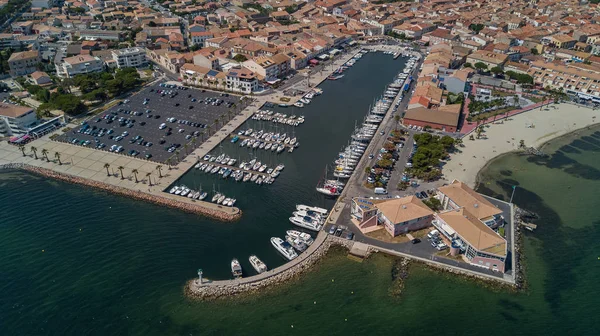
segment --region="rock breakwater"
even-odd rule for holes
[[[238,209],[230,213],[205,207],[200,204],[194,204],[182,202],[157,195],[108,184],[54,171],[21,163],[12,163],[8,164],[0,165],[0,169],[21,169],[42,176],[60,180],[65,182],[79,184],[88,186],[131,198],[148,202],[163,206],[165,206],[187,212],[201,215],[222,221],[234,221],[239,219],[242,215],[242,211]]]
[[[277,268],[255,276],[233,280],[214,281],[214,282],[205,279],[202,284],[198,284],[198,279],[193,279],[187,282],[184,288],[184,294],[188,297],[193,299],[208,300],[256,292],[267,287],[278,285],[296,278],[303,273],[310,269],[324,256],[332,246],[341,246],[350,249],[352,241],[337,239],[332,239],[337,237],[328,236],[323,232],[319,233],[326,236],[316,240],[314,244],[319,244],[312,252],[306,251],[306,255],[302,254],[298,258]]]

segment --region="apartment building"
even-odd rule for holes
[[[0,136],[9,136],[25,134],[30,126],[36,123],[37,119],[35,112],[32,108],[9,104],[3,103],[0,102]]]
[[[255,73],[248,69],[243,67],[237,67],[229,70],[226,75],[226,85],[228,90],[249,94],[254,91],[258,90],[258,79]]]
[[[103,71],[104,67],[104,63],[99,57],[95,57],[90,55],[80,55],[76,56],[65,58],[55,64],[57,75],[61,78],[71,78],[79,74],[84,74]]]
[[[490,69],[497,66],[501,68],[508,59],[508,55],[502,54],[497,53],[484,50],[480,50],[470,54],[467,58],[467,62],[469,62],[473,65],[479,62],[486,64],[489,70]]]
[[[12,54],[8,61],[10,71],[9,72],[12,77],[24,76],[32,73],[37,70],[37,65],[41,62],[41,58],[38,51],[35,50],[31,51],[16,52]]]
[[[594,65],[578,64],[570,64],[566,65],[551,62],[535,61],[530,64],[530,68],[528,72],[534,79],[534,83],[545,88],[549,87],[556,90],[562,90],[567,93],[572,94],[576,94],[583,98],[600,97],[600,69]]]
[[[191,32],[190,35],[190,42],[193,47],[193,45],[197,45],[202,48],[206,46],[206,40],[210,39],[214,37],[214,33],[209,31],[203,31],[199,32]]]
[[[115,62],[118,68],[132,67],[136,68],[146,66],[148,63],[146,56],[146,52],[144,48],[134,47],[136,48],[129,48],[117,50],[112,50],[112,58]]]

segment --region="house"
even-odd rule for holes
[[[71,78],[79,74],[85,74],[95,72],[101,72],[104,68],[104,62],[98,57],[93,56],[89,55],[79,55],[76,56],[65,58],[56,63],[55,64],[56,71],[58,77],[63,78]]]
[[[452,75],[444,77],[444,85],[447,91],[457,94],[465,91],[469,76],[474,72],[472,69],[466,68],[455,71]]]
[[[159,49],[155,50],[147,50],[147,56],[148,60],[153,62],[157,64],[166,70],[174,74],[180,73],[180,68],[186,63],[185,58],[183,55],[177,52],[166,50],[168,49]]]
[[[220,66],[218,58],[212,54],[208,53],[204,54],[202,53],[198,53],[193,56],[193,64],[195,65],[204,67],[210,69],[219,70]]]
[[[35,71],[29,76],[31,77],[30,81],[35,85],[44,86],[52,83],[52,81],[50,77],[47,73],[40,71]]]
[[[25,134],[30,126],[36,123],[37,119],[35,112],[32,108],[9,104],[0,102],[0,136],[7,137],[5,136],[20,135]]]
[[[200,31],[198,32],[191,32],[190,35],[190,39],[191,45],[197,45],[201,47],[201,48],[205,47],[205,44],[206,40],[211,39],[214,37],[214,33],[209,31]]]
[[[251,93],[258,90],[258,79],[255,73],[248,69],[243,67],[236,67],[229,70],[226,75],[226,82],[227,90],[230,90],[247,94]]]
[[[574,47],[577,41],[577,40],[570,36],[563,34],[557,34],[555,35],[554,35],[549,38],[550,44],[552,46],[559,48],[566,49],[570,49]]]
[[[352,198],[351,209],[352,220],[363,233],[371,232],[383,228],[393,237],[412,231],[419,230],[431,225],[433,217],[433,211],[420,200],[414,196],[407,196],[407,197],[388,199],[375,199],[358,197]]]
[[[27,75],[32,73],[37,70],[37,66],[41,61],[40,55],[37,50],[28,51],[18,52],[13,53],[8,60],[9,70],[11,77],[15,77]]]
[[[474,52],[467,57],[467,61],[473,65],[480,62],[483,63],[490,69],[497,66],[501,68],[508,59],[508,56],[504,54],[501,54],[484,50],[479,50]]]

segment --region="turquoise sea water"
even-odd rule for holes
[[[600,276],[599,189],[599,164],[600,132],[589,131],[553,142],[544,150],[552,155],[547,159],[508,155],[495,160],[482,175],[481,191],[507,200],[512,185],[518,185],[514,202],[541,215],[536,233],[525,232],[525,249],[529,289],[522,293],[492,290],[475,283],[414,265],[400,297],[392,296],[391,258],[377,255],[361,263],[349,260],[343,252],[333,252],[311,272],[296,281],[259,295],[212,302],[194,302],[183,297],[183,285],[201,266],[209,278],[229,277],[229,262],[235,255],[247,267],[247,256],[255,252],[272,267],[284,262],[267,243],[270,236],[283,234],[289,227],[287,219],[295,201],[316,203],[324,202],[312,192],[323,165],[346,139],[342,135],[323,141],[311,140],[311,123],[321,131],[332,123],[325,107],[338,114],[335,101],[319,107],[321,113],[306,111],[307,125],[300,126],[302,149],[310,140],[322,145],[322,152],[299,151],[285,158],[286,170],[277,183],[269,187],[231,186],[221,182],[221,188],[249,198],[239,202],[246,214],[238,224],[213,222],[192,215],[16,171],[0,173],[0,335],[271,335],[439,334],[596,335],[599,329],[600,297],[596,280]],[[358,105],[355,111],[347,106],[343,111],[359,115],[367,108],[371,98],[355,99],[357,91],[343,104]],[[219,184],[192,174],[185,177],[186,183]],[[353,120],[341,118],[340,127],[352,128]],[[388,78],[364,86],[363,90],[389,82]],[[371,68],[385,59],[373,54]],[[327,92],[336,92],[332,85],[320,99],[326,104]]]

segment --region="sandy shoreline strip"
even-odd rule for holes
[[[486,125],[484,134],[480,139],[470,140],[468,136],[463,139],[463,146],[460,153],[452,154],[450,159],[443,168],[444,177],[450,181],[457,179],[474,188],[478,174],[491,160],[501,155],[518,150],[520,140],[524,140],[525,146],[539,148],[549,141],[581,129],[600,123],[600,111],[595,111],[590,108],[582,107],[565,103],[560,104],[551,104],[545,109],[537,109],[510,117],[508,121]]]

